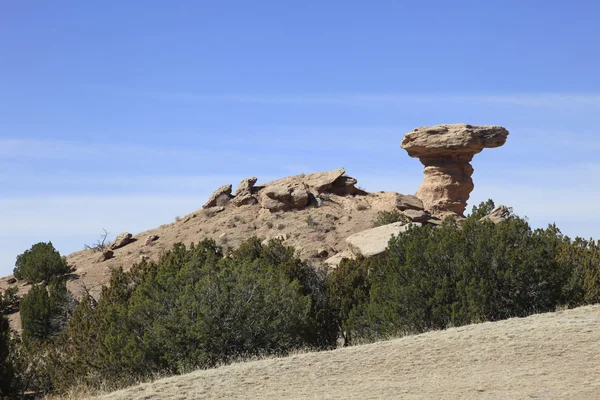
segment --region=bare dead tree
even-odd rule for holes
[[[84,245],[84,249],[88,250],[88,249],[93,251],[94,252],[101,252],[105,250],[108,246],[106,242],[108,235],[109,237],[109,232],[107,232],[103,227],[103,233],[94,245],[91,246],[86,244]]]

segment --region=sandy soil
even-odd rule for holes
[[[537,315],[526,318],[474,325],[326,352],[301,354],[288,357],[235,364],[217,369],[200,371],[143,384],[96,398],[107,400],[144,399],[528,399],[600,399],[600,304],[571,310]]]

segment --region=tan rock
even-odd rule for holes
[[[152,234],[147,237],[144,243],[147,246],[151,244],[155,241],[159,239],[159,236],[154,234]]]
[[[493,148],[501,146],[505,143],[509,133],[505,128],[498,126],[475,126],[464,124],[446,124],[419,128],[405,135],[402,141],[402,146],[410,156],[419,158],[424,166],[424,179],[415,196],[422,200],[425,209],[435,216],[442,217],[451,213],[457,214],[462,216],[466,208],[467,202],[474,185],[471,177],[474,171],[470,163],[474,155],[480,152],[485,148]]]
[[[405,224],[401,222],[398,222],[362,231],[350,236],[346,240],[346,242],[350,251],[355,255],[362,255],[366,257],[372,257],[383,253],[387,247],[389,241],[392,236],[405,232],[411,225],[416,226],[422,226],[422,223],[413,223]]]
[[[117,236],[115,240],[113,241],[109,247],[111,250],[115,250],[119,248],[123,247],[130,243],[134,241],[132,238],[132,234],[127,232],[124,232]]]
[[[213,193],[209,199],[203,206],[204,209],[213,207],[222,206],[228,203],[231,197],[232,189],[232,184],[227,184],[229,185],[224,185],[219,188]]]
[[[396,208],[402,211],[410,209],[415,210],[424,210],[424,206],[422,201],[418,198],[416,196],[410,195],[396,194]]]
[[[403,211],[403,213],[410,221],[417,222],[426,222],[431,219],[431,215],[423,210],[418,210],[408,209]]]
[[[322,172],[312,173],[304,176],[303,181],[308,187],[315,189],[319,193],[328,191],[328,189],[331,189],[334,183],[341,177],[345,174],[345,168],[341,168],[336,170],[326,172]]]
[[[230,201],[231,203],[232,204],[238,207],[245,205],[251,205],[256,204],[258,203],[258,199],[254,196],[248,192],[237,195]]]
[[[16,278],[12,277],[11,277],[6,280],[6,282],[10,285],[15,284],[17,282]]]
[[[234,196],[239,196],[245,194],[250,194],[252,193],[252,189],[256,183],[258,178],[254,177],[250,177],[241,181],[237,188]]]
[[[114,253],[112,250],[104,250],[97,259],[97,262],[103,262],[113,257]]]
[[[307,190],[301,185],[287,184],[280,184],[265,187],[260,193],[259,200],[262,207],[272,211],[282,211],[306,207],[309,202],[309,198]]]
[[[330,266],[336,268],[334,267],[340,266],[339,265],[343,259],[353,259],[356,257],[351,251],[347,250],[344,251],[339,253],[338,253],[324,261],[324,263]]]

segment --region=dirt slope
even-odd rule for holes
[[[146,399],[325,399],[522,399],[527,398],[550,399],[600,399],[600,304],[569,310],[439,331],[388,341],[327,352],[302,354],[289,357],[241,363],[164,379],[104,395],[98,398],[105,400]]]

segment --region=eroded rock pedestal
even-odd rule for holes
[[[472,176],[474,170],[470,163],[475,155],[485,148],[493,148],[502,146],[505,142],[509,133],[505,128],[498,126],[476,126],[464,124],[446,124],[433,126],[417,128],[405,135],[402,141],[402,146],[411,157],[419,158],[424,166],[424,179],[415,196],[423,202],[425,209],[435,216],[442,218],[449,214],[463,215],[470,195],[474,187]]]

